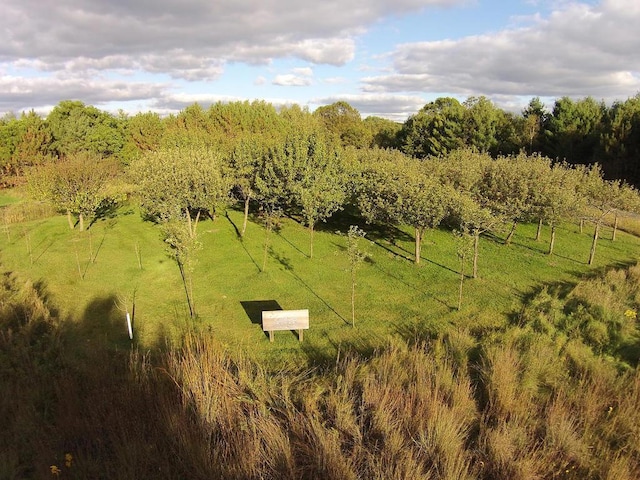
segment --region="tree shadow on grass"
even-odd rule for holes
[[[348,207],[343,210],[334,214],[325,222],[321,222],[316,226],[316,230],[333,233],[338,231],[346,235],[351,225],[357,225],[365,232],[368,239],[375,240],[385,239],[392,243],[399,241],[412,241],[413,237],[394,225],[375,222],[367,223],[365,219],[360,215],[354,207]]]
[[[282,231],[278,231],[280,232],[277,232],[277,235],[287,243],[295,250],[305,257],[309,258],[309,254],[308,254],[304,252],[300,248],[290,241],[287,237],[282,234]]]
[[[323,298],[304,281],[295,271],[289,259],[286,257],[279,255],[276,251],[271,250],[271,256],[276,260],[284,267],[285,271],[287,271],[303,286],[346,324],[349,325],[349,321],[345,318],[337,311]]]

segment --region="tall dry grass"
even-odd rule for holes
[[[584,328],[566,331],[579,299],[590,315],[609,326],[618,319],[612,312],[637,307],[637,283],[640,270],[635,266],[623,274],[616,272],[586,281],[561,298],[551,291],[532,301],[515,325],[479,339],[463,329],[452,329],[429,341],[410,345],[398,339],[366,358],[352,351],[330,367],[310,369],[288,367],[274,372],[243,355],[233,354],[209,334],[188,334],[179,348],[153,353],[107,350],[80,325],[55,318],[38,287],[4,274],[0,296],[0,377],[3,394],[0,398],[0,478],[50,478],[52,465],[60,469],[59,478],[330,479],[640,479],[640,372],[620,359],[603,355],[591,344]],[[66,465],[66,453],[74,459]]]

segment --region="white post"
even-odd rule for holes
[[[128,331],[130,340],[133,340],[133,336],[131,318],[129,312],[127,312],[126,315]]]

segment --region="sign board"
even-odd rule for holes
[[[303,329],[309,329],[309,312],[307,308],[303,310],[289,310],[267,311],[262,311],[262,325],[263,331],[269,332],[270,341],[273,341],[273,331],[297,330],[300,342],[303,338]]]

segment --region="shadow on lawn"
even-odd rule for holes
[[[409,235],[405,232],[393,225],[383,224],[375,222],[368,223],[356,212],[354,208],[345,208],[345,210],[336,213],[325,222],[319,222],[315,230],[333,233],[338,231],[346,235],[351,225],[356,225],[366,232],[366,237],[373,241],[384,239],[392,243],[399,241],[413,241],[413,236]]]
[[[337,316],[346,324],[350,324],[348,320],[345,318],[337,311],[323,298],[308,285],[295,271],[291,263],[290,259],[279,254],[271,249],[271,256],[281,264],[284,268],[287,271],[303,286],[319,300],[330,310]]]
[[[262,311],[270,311],[283,310],[279,303],[275,300],[252,300],[250,301],[241,301],[240,303],[252,324],[262,325]]]
[[[165,363],[152,361],[157,353],[139,353],[136,348],[120,348],[130,344],[123,316],[117,308],[115,295],[95,296],[77,319],[59,318],[49,304],[46,286],[41,283],[24,292],[26,297],[18,302],[13,300],[0,313],[0,334],[11,328],[11,341],[0,343],[8,358],[25,359],[24,368],[13,368],[20,363],[3,362],[3,380],[11,394],[0,399],[4,435],[0,435],[0,467],[8,478],[51,478],[51,465],[56,465],[64,478],[224,478],[224,470],[207,459],[213,455],[206,449],[207,427],[181,400],[179,386],[167,371]],[[8,277],[2,289],[19,291],[19,286],[10,285]],[[1,290],[0,299],[7,295]],[[4,464],[5,459],[16,459]]]

